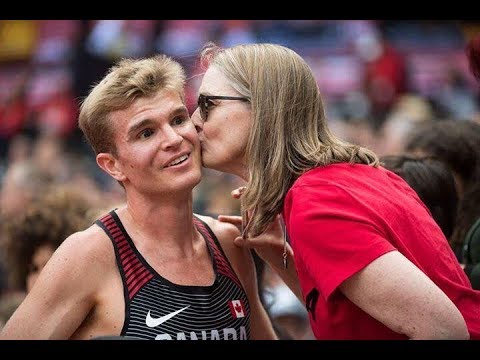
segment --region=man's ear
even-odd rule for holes
[[[102,169],[111,176],[118,181],[122,182],[127,179],[120,168],[119,168],[117,159],[114,158],[112,154],[108,153],[99,153],[96,157],[96,161],[100,168]]]

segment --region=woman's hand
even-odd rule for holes
[[[281,216],[277,215],[273,221],[269,224],[263,233],[255,237],[248,238],[238,237],[234,239],[234,245],[241,247],[247,247],[255,250],[259,257],[264,261],[277,273],[303,304],[304,302],[294,262],[293,250],[287,242],[284,236],[284,230],[282,224]],[[242,216],[223,215],[219,215],[217,220],[230,223],[238,227],[241,232],[243,228]],[[234,198],[239,199],[246,187],[241,187],[232,191],[231,194]],[[288,261],[292,266],[285,267]],[[284,250],[286,254],[284,258]]]
[[[240,236],[234,239],[234,244],[239,247],[247,247],[255,250],[259,257],[269,264],[281,262],[283,258],[284,244],[284,233],[281,221],[281,217],[279,214],[268,226],[264,232],[256,237],[244,238]],[[222,215],[218,215],[218,221],[227,222],[237,226],[240,230],[242,223],[242,219],[240,216]],[[287,254],[292,254],[293,252],[289,244],[287,244]]]
[[[282,259],[282,255],[284,250],[284,233],[280,215],[278,215],[267,227],[263,233],[255,237],[248,238],[238,237],[234,240],[235,245],[241,247],[247,247],[255,250],[259,256],[261,258],[268,263],[275,262],[275,263]],[[241,232],[242,230],[242,216],[223,215],[219,215],[217,220],[230,223],[238,227]],[[231,192],[232,197],[236,199],[240,198],[245,189],[245,185],[236,189]],[[287,252],[291,254],[293,252],[287,243]]]

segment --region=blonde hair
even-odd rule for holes
[[[252,122],[246,152],[246,159],[249,177],[249,184],[242,196],[242,212],[245,221],[245,211],[249,209],[252,213],[245,230],[250,235],[254,236],[264,231],[266,227],[282,209],[286,193],[298,177],[310,169],[335,163],[345,162],[367,164],[375,167],[379,165],[378,157],[371,150],[345,142],[337,138],[329,131],[320,93],[316,80],[307,63],[294,51],[283,46],[271,44],[257,44],[241,45],[226,49],[220,49],[211,43],[206,45],[202,51],[202,61],[207,61],[225,74],[234,89],[251,100]]]
[[[176,90],[185,102],[184,95],[185,73],[181,65],[172,59],[164,55],[157,55],[149,58],[139,59],[123,59],[110,68],[106,76],[95,86],[81,104],[79,118],[79,126],[96,154],[103,152],[109,152],[115,155],[116,149],[113,140],[113,131],[114,127],[109,116],[112,112],[125,109],[140,97],[150,97],[155,95],[160,91],[166,88]]]

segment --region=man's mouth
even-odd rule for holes
[[[165,168],[166,168],[180,164],[187,160],[189,158],[190,154],[185,154],[175,159],[164,167]]]

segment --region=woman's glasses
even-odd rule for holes
[[[227,96],[219,96],[205,95],[201,94],[198,98],[198,102],[197,103],[200,110],[200,114],[202,119],[204,122],[207,120],[209,107],[215,106],[215,104],[210,100],[237,100],[247,102],[249,101],[249,99],[245,97]]]

